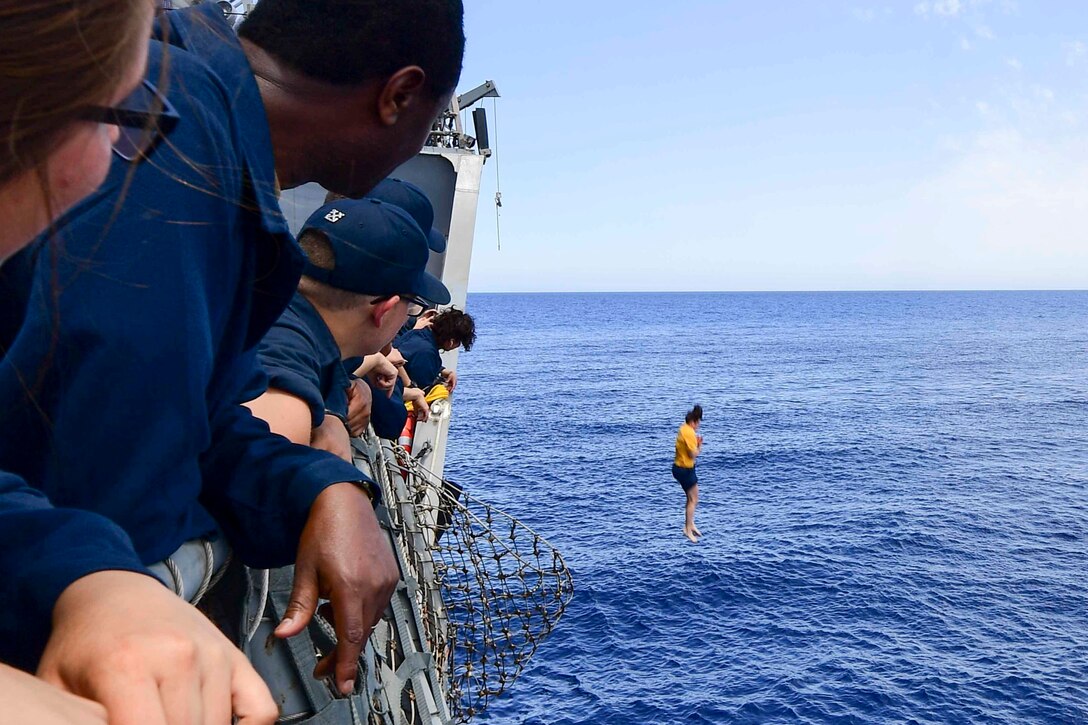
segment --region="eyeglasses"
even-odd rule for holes
[[[148,81],[144,80],[132,93],[116,105],[108,107],[92,106],[85,109],[81,116],[82,120],[118,126],[120,133],[112,151],[124,160],[132,162],[148,157],[161,140],[175,128],[180,117],[168,100]]]
[[[395,296],[399,297],[401,300],[405,301],[410,305],[417,305],[426,309],[430,304],[430,303],[412,294],[399,294],[397,295],[385,295],[372,300],[371,304],[378,304]]]

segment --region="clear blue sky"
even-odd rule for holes
[[[1088,288],[1088,7],[1079,1],[939,0],[887,3],[798,0],[791,2],[526,2],[465,0],[468,43],[462,91],[488,78],[498,83],[498,167],[503,195],[501,253],[495,249],[495,159],[485,169],[472,274],[473,291]]]

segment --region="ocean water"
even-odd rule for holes
[[[521,677],[477,722],[546,724],[733,723],[1088,723],[1088,293],[1023,293],[472,295],[468,307],[478,320],[479,342],[461,358],[447,474],[477,496],[517,515],[560,549],[574,572],[576,594],[565,616]],[[682,537],[683,494],[669,475],[675,431],[693,401],[706,409],[697,524],[706,536],[695,546]]]

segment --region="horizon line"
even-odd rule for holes
[[[536,294],[547,295],[570,294],[884,294],[1001,293],[1083,292],[1088,292],[1088,288],[973,288],[921,289],[894,288],[890,289],[798,289],[794,290],[782,289],[738,290],[646,290],[469,290],[469,294]]]

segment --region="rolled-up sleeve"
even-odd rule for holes
[[[265,422],[255,417],[243,404],[228,405],[212,417],[212,446],[200,458],[204,483],[200,501],[214,517],[245,564],[262,569],[293,564],[299,539],[313,502],[323,490],[334,483],[361,481],[368,483],[376,501],[381,490],[353,465],[332,454],[294,443],[271,432]],[[249,380],[252,375],[239,360],[240,380]]]
[[[284,391],[304,401],[311,413],[311,427],[317,427],[322,424],[326,407],[321,388],[321,373],[318,362],[318,351],[314,342],[306,332],[293,325],[281,322],[272,327],[260,344],[259,353],[260,364],[268,380],[267,387]]]

